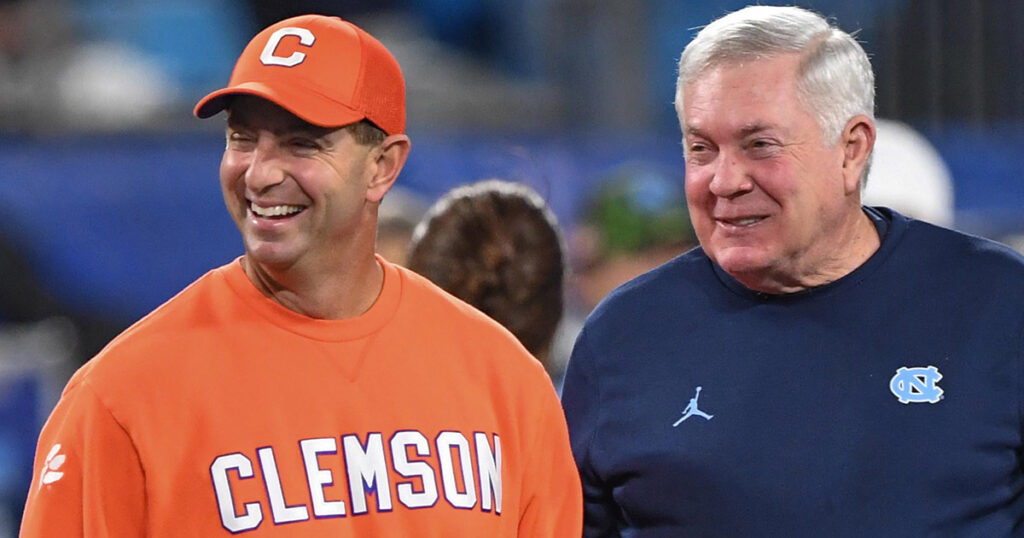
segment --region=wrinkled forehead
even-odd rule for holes
[[[817,119],[812,110],[802,99],[794,73],[795,65],[787,60],[766,62],[762,61],[751,64],[733,64],[720,66],[689,84],[679,119],[684,137],[698,136],[719,139],[742,139],[763,132],[794,135],[806,129],[817,129]]]
[[[705,108],[718,104],[747,105],[759,104],[764,105],[775,101],[799,98],[799,83],[798,74],[799,58],[788,56],[778,56],[773,58],[747,62],[737,62],[718,65],[706,71],[686,85],[684,104],[688,110],[692,107]]]

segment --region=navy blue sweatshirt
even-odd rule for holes
[[[699,247],[620,287],[593,311],[573,349],[562,398],[585,495],[585,536],[700,537],[808,536],[813,537],[1024,536],[1024,476],[1022,472],[1022,339],[1024,335],[1024,259],[1005,246],[910,219],[884,208],[866,208],[883,237],[879,250],[855,271],[828,285],[789,295],[767,295],[749,290],[720,270]]]

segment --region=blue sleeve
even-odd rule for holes
[[[582,483],[584,507],[584,538],[609,537],[618,537],[620,511],[613,498],[612,491],[599,474],[595,467],[593,450],[602,411],[597,377],[595,373],[594,360],[587,341],[585,328],[574,346],[568,366],[562,396],[562,403],[566,414],[572,450]]]
[[[1017,382],[1018,384],[1018,425],[1022,438],[1024,438],[1024,321],[1018,328],[1017,358],[1018,372]],[[1024,464],[1019,464],[1023,470]]]

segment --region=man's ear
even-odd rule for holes
[[[376,147],[372,149],[371,164],[373,174],[367,187],[366,198],[368,202],[379,203],[396,180],[406,161],[410,150],[410,139],[404,134],[389,135]]]
[[[872,119],[865,115],[856,115],[848,121],[842,133],[840,143],[843,150],[843,163],[844,185],[848,194],[860,191],[860,182],[869,162],[876,138],[876,128]]]

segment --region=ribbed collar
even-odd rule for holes
[[[354,340],[368,336],[386,325],[396,312],[402,292],[402,276],[396,267],[377,255],[377,260],[383,269],[384,275],[381,292],[371,307],[364,313],[354,318],[338,320],[328,320],[311,318],[293,311],[267,297],[249,280],[241,264],[241,258],[217,270],[217,274],[244,303],[256,313],[274,325],[288,331],[307,338],[323,341],[336,342]]]

